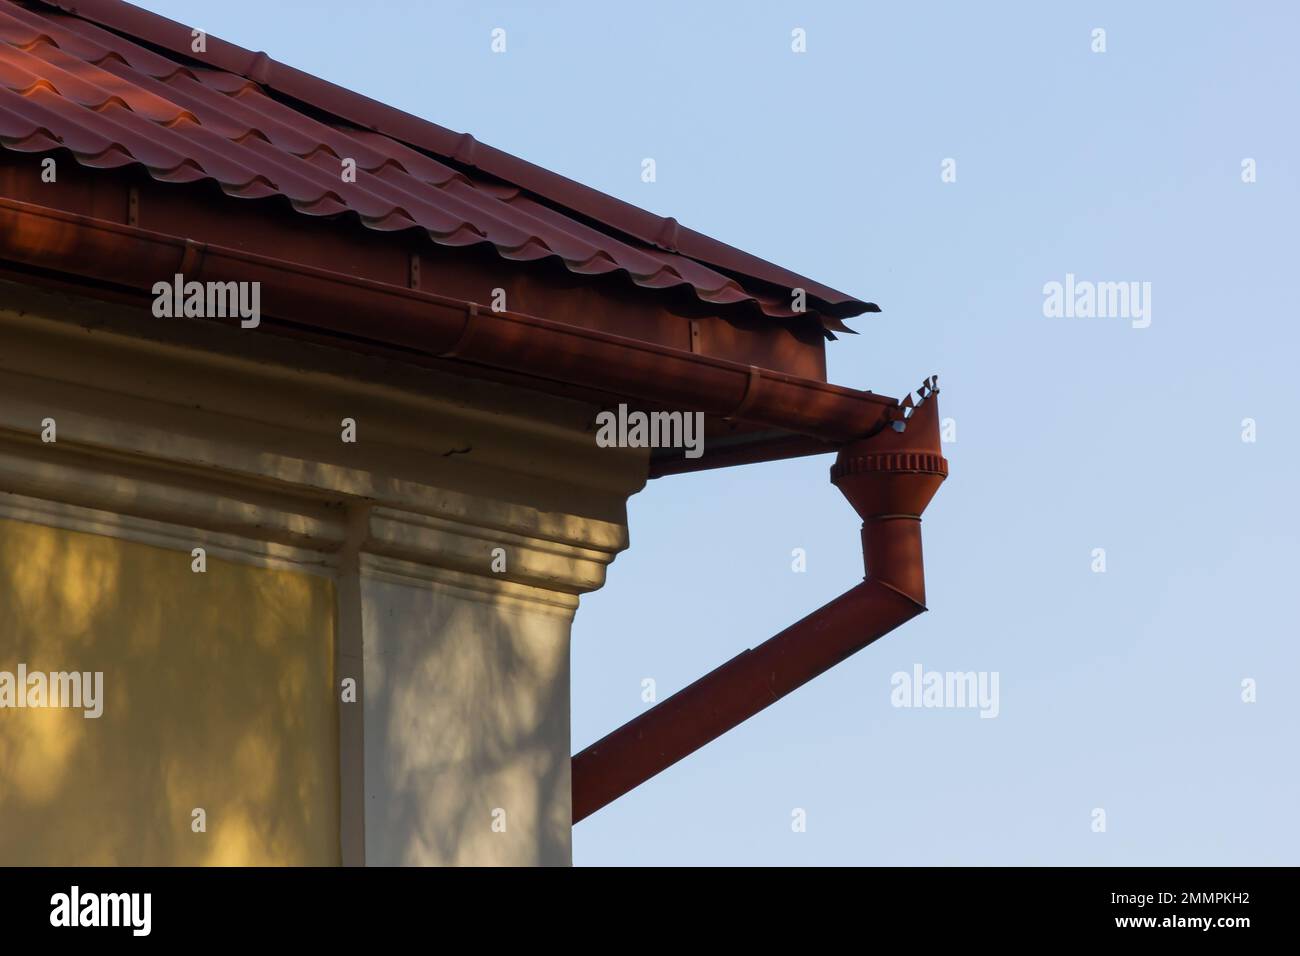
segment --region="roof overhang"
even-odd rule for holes
[[[459,374],[521,382],[539,391],[607,404],[624,401],[639,408],[703,413],[706,423],[705,453],[698,459],[655,457],[650,473],[657,475],[827,452],[880,431],[897,418],[900,405],[895,399],[521,313],[496,311],[483,304],[455,299],[17,201],[0,198],[0,258],[28,282],[75,286],[89,295],[147,307],[159,278],[183,274],[188,282],[261,282],[264,331],[325,341],[342,348],[455,369]]]

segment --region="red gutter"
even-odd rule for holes
[[[348,337],[353,347],[365,341],[656,403],[672,410],[697,411],[802,435],[838,445],[881,430],[897,406],[894,399],[520,313],[495,311],[472,303],[13,200],[0,198],[0,260],[93,280],[116,289],[149,296],[154,284],[182,273],[186,281],[245,281],[262,283],[262,311],[268,316]]]
[[[867,575],[865,581],[754,649],[747,650],[571,758],[573,823],[580,821],[925,610],[920,516],[947,474],[948,466],[940,451],[936,384],[932,378],[920,390],[921,399],[905,420],[912,398],[903,401],[895,426],[841,449],[830,477],[863,519],[862,538]]]

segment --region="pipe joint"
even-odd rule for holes
[[[865,521],[886,516],[905,515],[919,518],[948,474],[948,464],[941,451],[936,387],[931,378],[921,387],[917,401],[910,395],[898,406],[889,427],[846,446],[840,451],[830,473],[831,480]]]

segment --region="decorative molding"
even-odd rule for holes
[[[0,428],[38,435],[42,418],[61,412],[60,439],[90,449],[163,460],[199,469],[234,472],[254,482],[293,486],[326,498],[363,497],[397,508],[455,518],[467,514],[501,530],[615,553],[627,546],[624,501],[644,485],[649,461],[645,450],[599,448],[594,441],[595,406],[391,361],[378,360],[198,320],[146,318],[134,311],[0,282],[0,390],[18,403],[2,410]],[[340,441],[341,418],[357,420],[358,442]]]
[[[361,572],[363,576],[415,588],[429,588],[456,598],[490,605],[500,609],[512,609],[527,613],[539,613],[571,620],[579,604],[578,596],[517,583],[386,556],[364,553],[361,557]]]
[[[224,478],[219,474],[197,475],[185,470],[170,469],[155,462],[135,462],[115,457],[87,454],[61,441],[50,444],[0,433],[0,490],[127,518],[151,520],[169,525],[326,552],[337,550],[344,538],[342,510],[327,503],[255,488]],[[0,418],[16,403],[6,400]]]
[[[136,311],[0,282],[0,488],[104,510],[332,552],[342,547],[347,503],[363,499],[377,504],[367,548],[408,560],[437,562],[467,573],[490,573],[491,549],[507,548],[508,580],[577,593],[601,586],[606,565],[626,546],[625,501],[645,480],[647,461],[640,451],[598,448],[588,430],[594,409],[572,402],[395,363],[351,356],[320,346],[283,340],[197,321],[145,319]],[[342,416],[358,420],[358,442],[342,442],[339,426]],[[48,417],[57,421],[57,443],[40,442],[41,422]]]
[[[364,547],[367,553],[387,555],[434,566],[570,593],[591,591],[603,585],[607,566],[614,557],[610,552],[578,547],[548,540],[484,527],[477,524],[377,506],[369,514],[369,536]],[[504,571],[493,571],[494,551],[499,548],[504,551]]]
[[[189,561],[188,553],[195,547],[203,547],[208,557],[243,563],[270,569],[285,570],[335,577],[336,567],[333,557],[320,552],[291,547],[272,542],[106,511],[4,491],[0,491],[0,518],[123,539],[185,553],[184,560]]]

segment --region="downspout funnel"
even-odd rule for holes
[[[573,823],[578,822],[925,610],[920,517],[947,474],[947,462],[941,455],[936,380],[932,377],[893,410],[887,428],[842,448],[831,470],[831,479],[861,517],[866,580],[757,647],[744,652],[572,757]]]
[[[924,608],[925,594],[920,525],[921,515],[948,474],[948,464],[941,454],[936,378],[932,376],[919,388],[915,402],[910,394],[901,402],[890,425],[872,438],[853,443],[841,450],[831,470],[831,480],[863,519],[862,541],[868,581],[878,581],[900,590]]]

